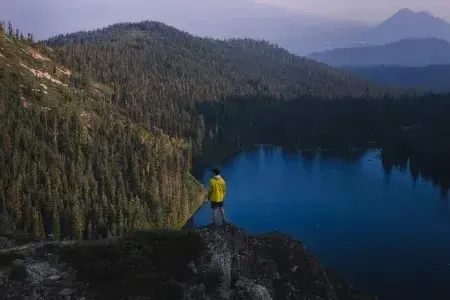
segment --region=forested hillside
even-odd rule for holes
[[[201,131],[203,125],[192,112],[192,106],[195,101],[221,100],[229,96],[252,95],[264,95],[282,99],[291,99],[305,94],[331,98],[349,95],[383,95],[387,90],[343,72],[314,61],[291,54],[285,50],[266,42],[247,39],[240,39],[224,41],[197,37],[160,23],[152,22],[114,25],[104,29],[91,32],[82,32],[56,37],[47,42],[56,49],[60,59],[78,70],[87,72],[97,80],[111,84],[118,97],[112,101],[127,111],[132,119],[162,128],[169,134],[192,137],[194,141],[200,135],[194,136],[195,131]]]
[[[202,188],[190,174],[191,162],[191,145],[184,140],[170,137],[155,126],[147,127],[133,121],[115,105],[114,91],[111,87],[96,82],[59,64],[53,50],[43,45],[38,46],[15,35],[11,29],[6,33],[0,30],[0,214],[10,216],[16,228],[38,237],[53,233],[56,238],[96,238],[109,235],[120,235],[130,230],[157,227],[181,227],[197,207]]]
[[[345,66],[342,68],[363,78],[380,84],[391,85],[407,88],[419,88],[425,91],[446,92],[450,92],[450,65],[435,65],[423,67],[409,67],[397,66],[376,65],[372,66]]]
[[[450,44],[448,41],[435,38],[423,38],[421,39],[405,39],[383,45],[348,48],[339,48],[330,50],[323,52],[310,54],[309,57],[333,66],[341,67],[342,66],[364,66],[379,65],[402,66],[408,66],[421,67],[433,65],[443,65],[450,64]]]

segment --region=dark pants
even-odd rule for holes
[[[210,202],[211,206],[212,209],[216,209],[220,207],[223,207],[224,203],[225,202],[214,202],[212,201]]]

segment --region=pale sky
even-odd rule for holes
[[[187,30],[197,34],[220,36],[222,32],[240,32],[244,28],[257,27],[259,17],[259,22],[269,24],[267,30],[274,28],[268,19],[283,20],[284,24],[289,24],[289,18],[295,18],[296,30],[301,30],[302,24],[311,25],[314,17],[316,24],[326,24],[326,20],[317,16],[333,19],[355,20],[373,24],[381,22],[392,15],[401,8],[409,8],[415,11],[427,10],[436,16],[450,20],[450,0],[0,0],[0,20],[12,21],[14,26],[21,29],[26,33],[33,32],[37,38],[46,38],[61,33],[98,28],[124,21],[134,22],[144,20],[152,20],[161,21],[179,28]]]
[[[408,8],[414,11],[421,11],[425,10],[440,18],[450,21],[450,0],[254,0],[258,2],[266,3],[300,11],[329,16],[336,18],[340,18],[366,21],[371,22],[378,22],[389,17],[397,11],[403,8]]]

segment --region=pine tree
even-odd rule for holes
[[[17,180],[14,181],[10,187],[9,199],[10,203],[9,207],[11,212],[12,212],[13,219],[16,223],[17,224],[21,224],[22,220],[22,209],[23,201],[22,203],[23,198],[22,187],[22,177],[20,174],[17,179]]]
[[[34,43],[34,35],[32,33],[28,33],[27,40],[29,43]]]
[[[119,236],[122,237],[124,236],[126,232],[124,216],[123,215],[122,210],[120,210],[118,219],[119,229]]]
[[[61,238],[61,229],[59,216],[57,211],[54,211],[53,213],[52,228],[52,232],[56,240],[60,240]]]
[[[93,238],[93,231],[92,224],[90,221],[87,228],[87,238],[88,240],[92,240]]]
[[[81,240],[83,237],[84,226],[84,222],[82,213],[79,208],[78,205],[74,205],[72,211],[72,235],[74,239]]]
[[[5,188],[1,179],[0,181],[0,214],[5,214],[7,210],[7,206],[5,192]]]
[[[9,36],[13,36],[13,29],[12,24],[9,20],[8,25],[8,34]]]

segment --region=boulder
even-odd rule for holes
[[[236,282],[236,290],[237,288],[235,300],[272,300],[272,298],[268,290],[264,287],[260,285],[256,284],[251,280],[247,279],[242,279]]]
[[[66,297],[71,295],[75,293],[76,292],[72,289],[68,288],[63,288],[65,289],[60,290],[58,294],[61,296],[62,296]]]
[[[26,264],[26,267],[29,279],[35,285],[43,282],[51,276],[56,275],[58,271],[50,265],[50,263],[46,261],[42,261],[44,262],[33,262]]]

